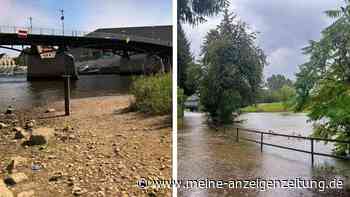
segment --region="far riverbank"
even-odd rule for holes
[[[273,103],[261,103],[254,105],[248,106],[244,108],[241,109],[242,112],[293,112],[293,110],[289,108],[285,108],[281,102],[277,102]]]

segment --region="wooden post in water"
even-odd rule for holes
[[[311,158],[312,168],[314,165],[314,139],[311,138]]]
[[[261,141],[260,142],[261,146],[260,149],[261,147],[261,152],[263,152],[263,133],[261,133],[261,137],[260,135],[261,139]]]
[[[62,76],[64,77],[64,84],[65,100],[65,115],[68,116],[70,115],[70,75],[66,75]]]
[[[236,142],[239,142],[239,128],[237,128],[236,133]]]

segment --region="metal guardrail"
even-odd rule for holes
[[[297,136],[293,135],[282,134],[270,132],[258,131],[250,129],[239,128],[235,128],[236,130],[236,139],[237,143],[241,139],[259,144],[260,144],[260,149],[262,153],[263,151],[263,146],[265,145],[284,149],[311,154],[311,162],[313,167],[314,165],[314,155],[329,157],[346,160],[350,160],[350,157],[339,156],[335,155],[317,152],[315,152],[314,147],[314,145],[315,141],[334,142],[347,144],[350,155],[350,141],[339,140],[331,139],[326,139],[314,137]],[[291,138],[307,140],[311,141],[310,142],[310,150],[306,150],[294,148],[289,147],[275,144],[268,143],[264,142],[264,135],[268,135],[277,136]],[[239,136],[240,131],[244,131],[252,133],[260,134],[260,141],[255,140]]]
[[[46,28],[35,28],[37,27],[32,28],[28,27],[12,26],[8,25],[6,26],[2,25],[1,27],[0,25],[0,33],[17,33],[19,29],[20,30],[27,30],[29,34],[44,35],[66,36],[81,37],[82,37],[88,34],[90,32],[85,31],[67,30],[62,31],[62,29]]]
[[[32,28],[28,27],[12,26],[8,25],[6,26],[2,25],[2,27],[0,24],[0,33],[17,33],[19,29],[20,30],[27,30],[28,34],[43,35],[63,36],[78,37],[85,37],[83,36],[94,38],[120,39],[125,40],[129,39],[131,41],[142,42],[163,45],[168,46],[172,46],[172,42],[171,41],[167,41],[161,40],[158,38],[153,38],[141,36],[137,36],[125,34],[106,33],[102,32],[89,32],[85,31],[69,30],[64,30],[64,32],[63,33],[62,29],[46,28],[38,28],[34,27]]]

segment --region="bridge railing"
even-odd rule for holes
[[[10,26],[6,26],[2,25],[1,27],[0,25],[0,33],[17,33],[19,29],[20,30],[27,30],[28,32],[28,34],[47,35],[66,36],[81,37],[86,35],[90,32],[84,31],[79,31],[66,29],[65,28],[64,33],[62,29],[48,28],[39,28],[35,27],[31,28],[30,27]]]
[[[255,143],[260,144],[260,148],[261,152],[263,151],[263,147],[264,145],[284,149],[300,152],[304,153],[311,154],[311,162],[313,167],[314,165],[314,157],[315,155],[328,157],[346,160],[350,160],[350,157],[345,156],[341,156],[330,154],[318,152],[315,151],[315,142],[321,141],[326,142],[331,142],[347,144],[348,150],[348,154],[350,154],[350,141],[339,140],[331,139],[326,139],[314,137],[309,137],[292,135],[282,134],[277,133],[270,131],[269,132],[253,130],[251,129],[240,128],[236,127],[237,128],[231,128],[229,129],[234,129],[236,132],[236,141],[239,142],[239,140],[244,140]],[[264,142],[264,137],[267,136],[275,136],[284,137],[290,139],[298,139],[305,140],[310,142],[310,148],[309,150],[305,150],[297,148],[294,148],[286,146]],[[260,136],[260,140],[256,140],[240,136],[240,132],[245,132],[259,134]]]

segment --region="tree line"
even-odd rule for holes
[[[321,38],[317,41],[310,41],[309,45],[303,49],[304,53],[309,56],[309,60],[305,63],[299,66],[300,71],[296,74],[297,78],[295,85],[297,94],[296,101],[296,110],[299,111],[305,109],[309,111],[308,115],[310,120],[314,122],[316,127],[314,131],[313,135],[317,137],[350,141],[350,49],[350,0],[345,0],[345,5],[336,10],[330,10],[325,12],[327,16],[335,20],[332,24],[324,29],[321,33]],[[350,149],[347,144],[341,143],[337,143],[334,150],[337,154],[342,155],[350,154]]]

